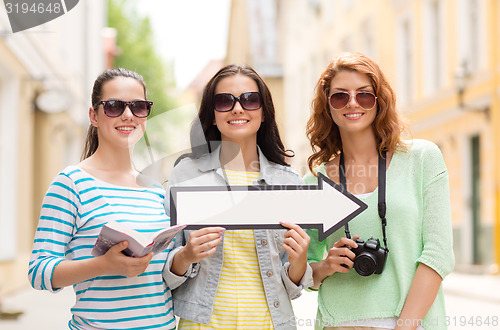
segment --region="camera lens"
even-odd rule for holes
[[[376,260],[373,255],[363,252],[355,258],[354,263],[354,267],[358,274],[362,276],[368,276],[374,273],[376,269]]]

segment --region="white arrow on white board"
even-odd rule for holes
[[[283,229],[279,221],[292,222],[298,224],[303,228],[319,228],[319,239],[322,240],[337,230],[366,209],[367,205],[343,189],[324,175],[318,172],[318,185],[266,185],[244,186],[175,186],[171,188],[170,205],[172,225],[179,224],[187,224],[186,229],[196,229],[211,226],[221,226],[227,229]]]

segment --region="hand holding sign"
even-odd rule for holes
[[[171,188],[171,224],[187,224],[188,230],[210,226],[222,226],[227,229],[278,229],[283,227],[278,223],[281,219],[298,224],[303,228],[319,228],[319,239],[322,240],[345,224],[366,209],[367,205],[349,193],[343,192],[342,188],[325,176],[318,173],[318,186],[310,185],[273,185],[251,186],[175,186]]]

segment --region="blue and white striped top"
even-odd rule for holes
[[[50,186],[43,202],[39,223],[36,233],[29,268],[29,279],[33,288],[55,292],[61,289],[50,286],[54,267],[63,260],[80,260],[92,258],[91,251],[103,224],[111,220],[123,223],[140,232],[150,233],[171,225],[164,211],[165,190],[160,186],[141,188],[122,187],[104,182],[73,166],[69,166],[58,175]],[[74,285],[77,300],[71,311],[73,316],[68,325],[70,329],[175,329],[175,321],[172,311],[172,302],[171,293],[162,277],[162,271],[170,248],[163,252],[155,255],[144,273],[130,278],[123,276],[100,276]]]

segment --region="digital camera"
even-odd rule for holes
[[[378,239],[370,238],[365,242],[362,240],[356,240],[358,247],[350,249],[356,254],[354,261],[354,267],[356,271],[359,275],[366,276],[374,274],[381,274],[383,270],[387,256],[388,252],[386,249],[380,246],[380,242]]]

